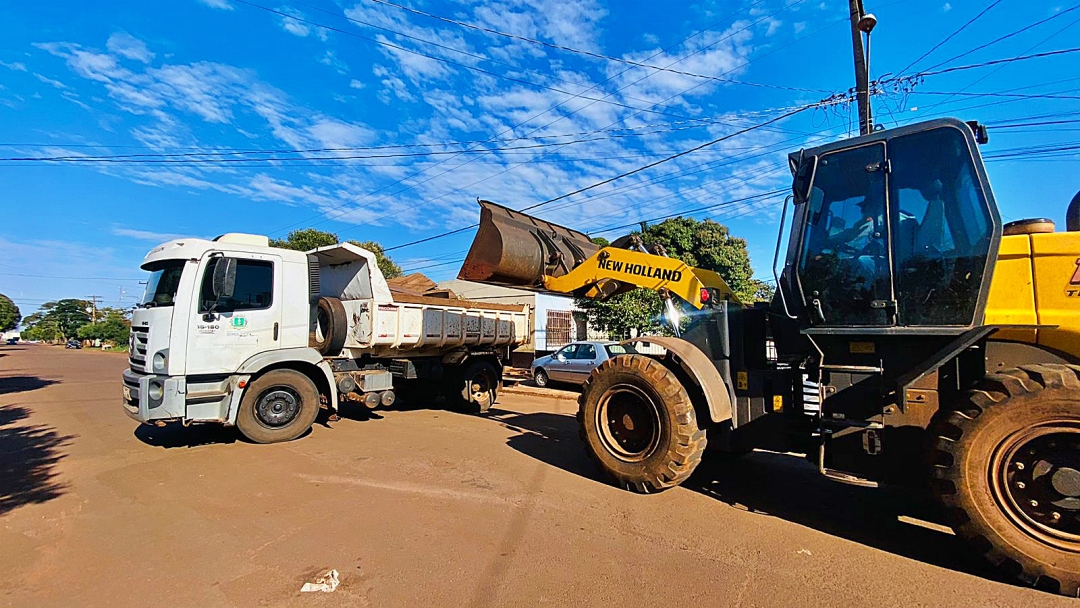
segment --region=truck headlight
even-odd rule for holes
[[[148,385],[148,389],[147,393],[150,400],[155,401],[160,401],[163,396],[163,387],[161,383],[157,382],[149,382]]]
[[[153,371],[161,373],[165,371],[167,363],[167,351],[159,351],[153,355],[152,361]]]

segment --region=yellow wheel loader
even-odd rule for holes
[[[717,273],[690,267],[631,237],[600,249],[582,233],[482,201],[481,226],[458,278],[590,298],[605,298],[639,287],[656,290],[665,298],[674,336],[637,338],[637,353],[614,358],[593,371],[580,396],[578,417],[587,450],[605,474],[625,489],[650,494],[678,485],[693,472],[706,448],[738,453],[757,448],[806,453],[829,479],[860,485],[930,482],[956,532],[995,564],[1030,584],[1075,598],[1080,592],[1080,194],[1068,211],[1068,231],[1057,231],[1050,220],[1026,220],[1003,225],[978,149],[987,132],[978,124],[942,119],[878,132],[790,154],[792,196],[786,201],[776,251],[782,263],[771,303],[741,304]]]

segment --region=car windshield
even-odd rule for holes
[[[609,355],[636,354],[637,352],[632,346],[620,344],[605,345],[605,347]]]
[[[185,260],[165,260],[147,264],[143,269],[151,272],[140,304],[142,307],[173,306],[178,287],[185,263]]]

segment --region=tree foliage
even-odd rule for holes
[[[99,310],[98,322],[81,326],[77,332],[77,337],[81,339],[96,340],[101,340],[105,342],[111,342],[118,345],[123,345],[127,344],[130,332],[130,322],[127,318],[126,312],[120,309],[108,308]]]
[[[9,331],[17,327],[22,319],[20,310],[10,298],[0,293],[0,332],[4,332]]]
[[[662,246],[668,255],[695,267],[715,271],[724,279],[740,301],[748,303],[764,299],[771,288],[768,284],[754,279],[746,241],[731,235],[727,227],[713,220],[678,217],[635,231],[649,247]],[[617,337],[628,337],[633,329],[640,334],[666,330],[663,318],[663,301],[655,291],[639,289],[602,301],[580,299],[576,302],[587,314],[592,325]],[[608,244],[606,240],[595,237],[594,242],[603,246]]]
[[[305,228],[290,232],[285,239],[270,239],[270,246],[275,247],[303,251],[307,251],[320,247],[336,244],[340,242],[338,234],[311,228]],[[348,242],[370,251],[375,254],[378,267],[386,278],[394,278],[403,275],[401,267],[394,262],[385,252],[382,246],[374,241],[362,241],[350,240]]]
[[[81,299],[62,299],[55,302],[49,302],[42,305],[38,311],[26,317],[23,321],[27,329],[22,332],[21,336],[28,340],[61,340],[76,336],[79,328],[90,323],[91,319],[89,302]]]

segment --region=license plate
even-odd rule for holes
[[[131,399],[131,391],[129,387],[127,386],[123,386],[123,395],[125,402],[130,401]]]

